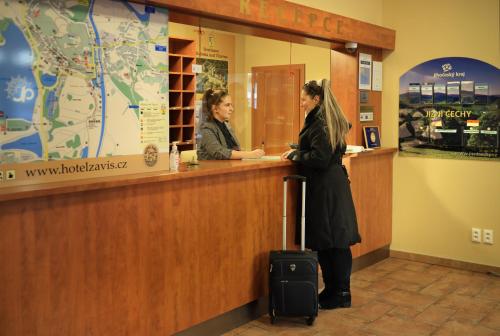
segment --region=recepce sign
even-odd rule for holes
[[[394,30],[309,7],[300,5],[284,0],[233,0],[213,2],[204,0],[155,0],[151,1],[139,0],[132,0],[132,2],[155,4],[183,12],[230,21],[245,23],[263,28],[272,28],[277,30],[293,32],[302,35],[334,42],[356,42],[368,46],[391,50],[395,48],[395,34]]]
[[[385,43],[388,45],[379,47],[390,49],[390,45],[394,40],[394,31],[388,29],[327,12],[281,0],[240,0],[239,13],[247,17],[263,23],[277,24],[282,27],[291,29],[296,31],[309,32],[311,36],[324,37],[340,41],[353,41],[369,45],[373,43]],[[359,33],[360,30],[373,29],[376,27],[381,30],[371,36],[365,36]]]

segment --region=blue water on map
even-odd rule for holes
[[[55,91],[49,91],[46,95],[44,105],[45,105],[45,109],[47,112],[47,117],[49,120],[53,120],[54,118],[54,113],[56,106],[57,99],[55,96]]]
[[[13,142],[8,143],[1,146],[2,151],[3,150],[16,149],[20,149],[30,151],[36,153],[38,157],[42,157],[42,147],[40,137],[38,133],[34,134],[17,140]]]
[[[11,21],[6,31],[2,33],[5,39],[5,44],[0,47],[0,111],[3,111],[10,118],[18,118],[32,121],[33,111],[38,94],[38,90],[32,70],[33,54],[31,48],[20,29],[14,24]]]
[[[89,146],[85,147],[82,149],[81,158],[88,158],[88,147]]]
[[[41,81],[44,86],[48,87],[52,87],[57,81],[57,76],[47,74],[43,74],[41,77]]]
[[[106,112],[106,93],[104,80],[103,75],[104,72],[102,58],[102,53],[101,42],[99,32],[93,18],[94,12],[94,5],[95,1],[91,0],[89,10],[89,18],[91,23],[93,27],[96,38],[96,44],[98,47],[97,52],[97,56],[96,65],[99,65],[100,71],[98,71],[99,79],[95,82],[99,85],[101,90],[102,108],[102,121],[101,130],[98,147],[96,154],[96,157],[99,157],[100,152],[104,135],[105,126],[106,118],[105,114]]]
[[[126,1],[122,0],[122,1],[127,8],[134,13],[139,20],[143,23],[145,23],[149,21],[150,17],[150,13],[146,12],[145,13],[141,13],[136,10],[136,8]]]

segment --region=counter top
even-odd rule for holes
[[[154,183],[191,178],[234,173],[245,171],[292,165],[289,161],[243,160],[221,160],[219,161],[200,161],[198,165],[189,166],[183,171],[172,173],[168,171],[117,176],[113,177],[102,177],[69,181],[2,188],[0,188],[0,202],[19,199],[86,191],[148,183]]]
[[[119,187],[147,183],[155,183],[183,179],[233,173],[245,171],[285,166],[291,165],[290,161],[279,161],[274,159],[264,160],[258,160],[230,160],[208,161],[200,161],[198,165],[188,166],[185,171],[170,173],[169,171],[116,176],[114,177],[102,177],[69,181],[12,187],[4,188],[0,188],[0,202],[26,198],[38,197],[51,195]],[[381,148],[370,151],[345,155],[343,159],[350,158],[360,158],[368,156],[387,154],[395,152],[396,148]]]

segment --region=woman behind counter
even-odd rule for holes
[[[331,309],[347,307],[351,307],[350,279],[352,264],[352,257],[350,246],[362,241],[358,231],[356,215],[346,170],[342,164],[342,157],[346,149],[345,137],[349,129],[349,124],[332,94],[329,81],[323,79],[320,85],[315,81],[310,81],[304,85],[301,96],[301,105],[307,115],[305,121],[304,126],[299,135],[299,148],[282,153],[282,159],[288,159],[298,164],[299,174],[307,177],[306,198],[306,247],[318,252],[318,258],[322,271],[325,288],[319,295],[320,309]]]
[[[198,144],[197,154],[198,160],[219,160],[234,159],[259,158],[264,155],[264,151],[260,149],[249,151],[241,151],[239,143],[236,137],[227,123],[234,109],[230,95],[226,91],[209,89],[204,94],[202,100],[202,112],[206,119],[200,126],[201,139]]]

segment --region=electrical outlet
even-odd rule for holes
[[[472,235],[471,239],[474,243],[475,242],[481,243],[481,229],[479,228],[472,228]]]
[[[483,234],[483,242],[486,244],[493,244],[494,240],[493,239],[493,230],[489,229],[484,229]]]

